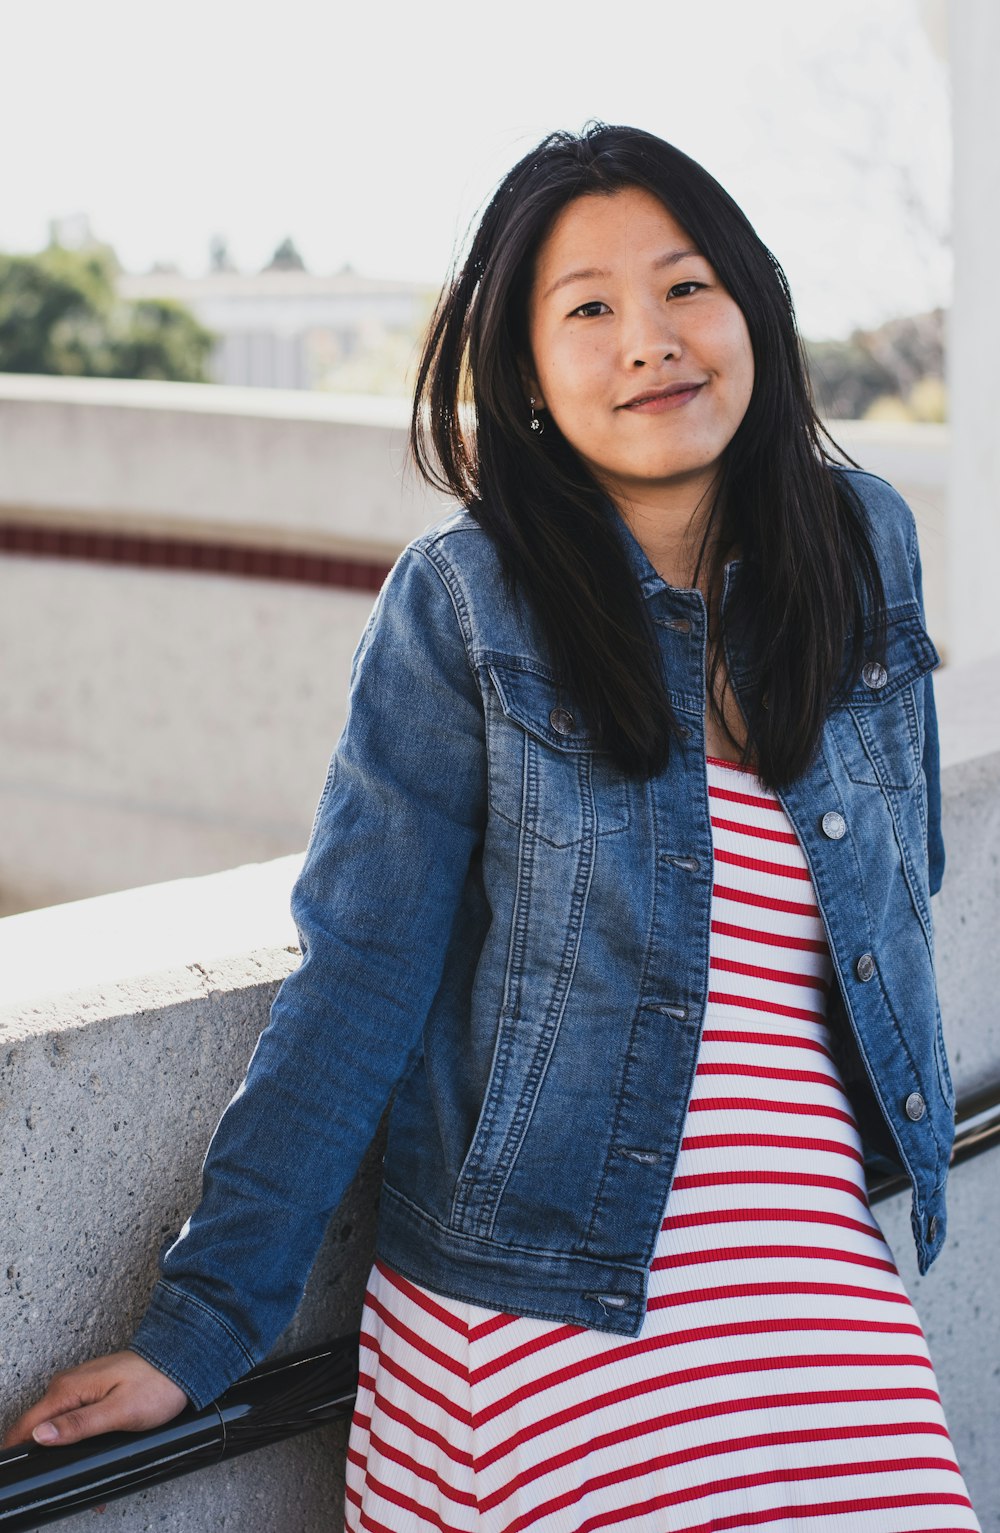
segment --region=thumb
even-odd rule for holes
[[[36,1442],[47,1445],[69,1445],[92,1436],[122,1428],[120,1408],[109,1398],[90,1405],[75,1407],[36,1425],[31,1434]]]

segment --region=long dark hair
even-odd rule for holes
[[[877,652],[884,646],[885,597],[864,506],[819,440],[821,432],[844,459],[858,467],[826,432],[815,411],[787,278],[736,203],[704,168],[669,143],[635,128],[591,123],[580,134],[554,132],[516,164],[498,187],[473,234],[467,256],[448,279],[427,333],[415,388],[410,445],[423,477],[462,500],[497,546],[507,591],[527,598],[542,630],[555,676],[578,704],[597,744],[631,775],[661,771],[678,728],[670,706],[655,629],[611,518],[619,513],[548,415],[543,440],[531,430],[523,379],[529,357],[527,311],[536,255],[558,212],[576,197],[639,187],[657,196],[702,252],[745,317],[755,361],[754,385],[745,416],[724,452],[701,547],[717,551],[707,567],[709,612],[716,610],[724,553],[739,545],[742,572],[725,614],[753,657],[754,684],[742,697],[748,730],[742,757],[774,789],[793,782],[813,760],[829,705],[845,675],[856,673],[873,630]],[[709,698],[725,728],[713,698],[724,647],[710,627]]]

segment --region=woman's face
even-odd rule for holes
[[[529,300],[530,392],[549,412],[564,436],[616,501],[694,505],[710,481],[748,406],[754,379],[754,359],[744,314],[686,233],[655,196],[631,186],[608,195],[584,195],[564,206],[539,251]],[[664,395],[681,383],[693,385],[693,391]]]

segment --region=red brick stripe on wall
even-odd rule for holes
[[[54,528],[40,524],[0,523],[0,552],[181,571],[194,571],[378,592],[389,570],[390,564],[279,548],[96,531],[78,528]]]

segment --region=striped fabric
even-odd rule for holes
[[[831,964],[807,866],[779,801],[751,775],[709,757],[708,774],[715,855],[709,1004],[680,1156],[651,1267],[647,1316],[636,1339],[499,1313],[426,1291],[376,1261],[369,1281],[362,1323],[361,1375],[348,1452],[345,1526],[349,1533],[595,1533],[706,1533],[764,1528],[773,1533],[936,1533],[980,1529],[951,1444],[924,1335],[867,1199],[858,1127],[836,1066],[824,1017]]]

